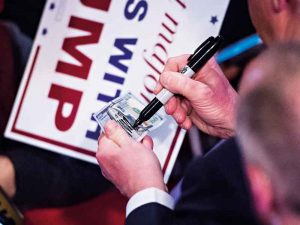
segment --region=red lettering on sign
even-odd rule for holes
[[[56,72],[58,72],[73,76],[87,80],[90,69],[92,62],[93,61],[76,48],[81,45],[92,44],[98,43],[100,37],[102,32],[103,24],[85,19],[72,16],[69,23],[69,27],[80,30],[86,31],[90,33],[89,35],[73,37],[66,38],[63,43],[62,49],[72,56],[78,61],[80,65],[77,65],[62,61],[57,62]]]
[[[173,30],[165,23],[166,22],[162,23],[162,26],[168,31],[169,31],[170,34],[173,35],[175,34],[177,30],[178,22],[173,19],[168,13],[165,13],[165,15],[169,20],[170,21],[171,21],[174,26]]]
[[[150,101],[150,100],[147,96],[142,93],[140,93],[143,98],[144,98],[147,103],[151,102]]]
[[[173,18],[169,13],[165,13],[165,16],[166,20],[164,20],[161,24],[163,29],[158,35],[158,42],[156,43],[151,51],[150,57],[147,57],[146,54],[149,50],[144,50],[143,58],[146,63],[154,72],[153,74],[148,74],[144,79],[144,88],[140,93],[143,98],[144,98],[147,102],[150,97],[152,97],[153,93],[152,89],[147,86],[147,82],[145,81],[155,80],[159,80],[159,77],[163,69],[168,57],[168,51],[167,49],[169,45],[173,43],[174,38],[177,31],[178,26],[179,22]]]
[[[155,86],[156,83],[157,85],[158,79],[153,75],[149,74],[145,77],[144,81],[144,85],[145,89],[150,93],[153,93]]]
[[[186,8],[186,4],[180,0],[176,0],[176,1],[181,7],[185,9]]]
[[[81,2],[82,4],[87,6],[93,8],[101,10],[108,11],[111,1],[112,0],[81,0]]]
[[[48,97],[53,99],[58,100],[58,105],[55,117],[55,124],[58,130],[62,131],[66,131],[70,129],[72,126],[76,117],[76,116],[79,106],[82,94],[82,92],[64,87],[53,84],[52,83],[51,88]],[[68,104],[72,105],[72,109],[68,116],[64,115],[63,112],[64,107]]]

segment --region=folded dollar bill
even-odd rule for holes
[[[145,106],[142,102],[137,99],[131,92],[117,98],[110,102],[98,112],[93,114],[93,116],[100,126],[101,128],[101,132],[104,131],[104,126],[108,120],[114,120],[126,131],[129,136],[138,141],[140,141],[151,131],[159,127],[164,121],[164,117],[157,113],[151,118],[140,125],[136,128],[133,128],[133,124],[138,117],[140,113]]]

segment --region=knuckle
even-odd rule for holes
[[[176,57],[170,57],[169,59],[168,57],[166,64],[174,64],[172,63],[176,62]]]
[[[101,134],[98,139],[98,149],[99,151],[99,147],[103,145],[103,143],[105,136]]]
[[[184,92],[181,94],[185,94],[190,93],[196,90],[197,82],[187,77],[183,77],[185,76],[183,75],[179,78],[181,79],[177,82],[178,84],[178,90],[179,88],[180,92]]]
[[[110,120],[105,124],[104,128],[105,132],[108,136],[112,136],[114,133],[116,129],[117,124],[112,120]]]
[[[105,161],[105,158],[103,153],[101,152],[103,151],[98,151],[96,154],[96,159],[97,157],[98,162],[102,164],[103,161]]]
[[[164,107],[165,107],[165,112],[169,115],[175,114],[174,113],[176,109],[177,104],[175,100],[177,99],[173,99],[173,98],[171,99],[166,103]]]
[[[160,81],[162,85],[167,85],[168,83],[169,77],[169,73],[167,72],[163,72],[160,77]]]
[[[124,132],[125,132],[118,123],[112,120],[107,123],[108,125],[107,129],[105,130],[108,138],[114,141],[119,141],[117,140],[121,139],[119,138],[124,136]]]
[[[185,118],[184,114],[180,112],[176,112],[176,114],[174,116],[178,124],[179,123],[180,124],[184,122]]]
[[[170,103],[169,102],[164,105],[165,111],[169,116],[170,112]]]

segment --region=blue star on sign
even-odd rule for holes
[[[211,23],[214,25],[218,22],[218,17],[216,16],[212,16],[210,22]]]
[[[42,36],[43,34],[45,36],[48,32],[47,28],[43,28],[42,32]]]
[[[55,3],[51,3],[49,9],[50,7],[50,11],[51,10],[55,9]]]

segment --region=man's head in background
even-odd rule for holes
[[[248,0],[249,11],[251,16],[252,21],[258,33],[266,44],[276,41],[287,41],[300,40],[300,30],[299,26],[300,14],[300,0]]]
[[[237,127],[238,138],[241,145],[249,180],[250,186],[253,196],[254,205],[257,211],[259,218],[266,224],[278,224],[289,225],[300,224],[300,44],[280,44],[269,49],[264,52],[248,66],[245,72],[241,87],[241,97],[238,110]]]

